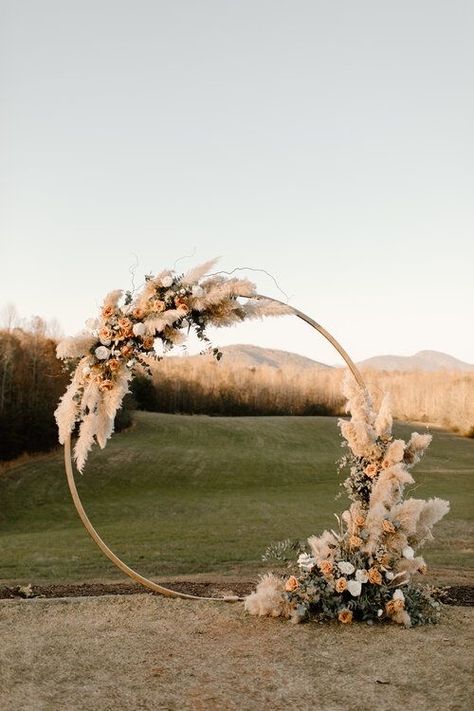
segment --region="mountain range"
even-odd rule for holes
[[[423,350],[411,356],[383,355],[373,357],[356,363],[359,367],[391,371],[403,371],[416,370],[428,372],[439,371],[474,371],[474,364],[470,364],[444,353],[431,350]],[[268,367],[279,368],[294,367],[300,369],[316,368],[325,369],[333,367],[316,361],[310,358],[286,351],[243,344],[221,347],[225,361],[244,367],[255,367],[264,365]]]

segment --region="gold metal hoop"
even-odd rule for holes
[[[220,598],[210,597],[204,597],[178,592],[165,587],[143,576],[125,563],[109,548],[99,535],[89,519],[83,506],[76,487],[71,455],[71,438],[69,434],[64,444],[65,466],[68,484],[75,507],[86,530],[102,552],[123,572],[135,581],[150,590],[168,597],[177,598],[216,601],[224,601],[231,602],[244,599],[237,596],[225,596]],[[360,372],[348,354],[330,333],[314,320],[299,310],[278,300],[260,295],[255,295],[255,299],[265,299],[288,307],[289,311],[318,331],[336,349],[343,359],[360,387],[366,391],[365,384]]]

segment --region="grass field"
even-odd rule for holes
[[[269,542],[289,538],[304,538],[334,524],[332,513],[343,510],[346,499],[334,500],[340,489],[335,463],[340,455],[340,442],[335,418],[305,417],[217,418],[136,413],[135,424],[129,431],[114,436],[104,451],[94,451],[82,477],[77,475],[78,487],[89,517],[112,549],[142,573],[162,579],[178,576],[216,573],[251,577],[264,568],[260,556]],[[79,520],[69,496],[60,451],[17,467],[0,478],[0,580],[10,583],[83,581],[124,578],[92,543]],[[416,497],[440,496],[451,500],[451,514],[436,528],[437,540],[424,549],[428,564],[455,569],[474,569],[474,553],[472,545],[474,441],[438,431],[426,457],[413,472],[417,481]],[[406,435],[414,428],[399,424],[396,433]]]

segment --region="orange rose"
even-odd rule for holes
[[[329,560],[321,560],[318,564],[318,566],[322,574],[326,576],[331,575],[334,569],[334,567],[333,563]]]
[[[293,576],[290,576],[286,582],[285,586],[285,590],[289,592],[291,592],[295,590],[299,587],[299,583],[296,577],[292,575]]]
[[[124,345],[120,350],[121,355],[122,355],[125,357],[130,356],[133,351],[133,347],[130,345]]]
[[[386,533],[395,533],[395,528],[392,522],[386,519],[384,519],[382,524],[383,530]]]
[[[108,360],[107,364],[110,370],[113,372],[119,369],[120,365],[120,362],[116,359],[111,359],[109,360]]]
[[[341,577],[336,580],[335,586],[336,592],[340,593],[344,592],[347,588],[347,582],[345,578]]]
[[[115,308],[109,304],[102,309],[102,317],[106,319],[113,315]]]
[[[355,525],[359,527],[363,527],[365,523],[365,518],[361,515],[359,514],[354,517],[354,521]]]
[[[179,311],[183,313],[188,313],[189,309],[188,305],[183,301],[179,299],[177,299],[175,303],[176,307]]]
[[[376,476],[377,472],[377,467],[375,464],[371,463],[364,470],[365,474],[370,478],[374,478]]]
[[[362,545],[362,541],[363,542],[361,538],[355,535],[352,535],[349,539],[349,544],[351,548],[358,548]]]
[[[385,604],[385,610],[386,614],[390,617],[404,609],[404,601],[399,599],[391,600]]]
[[[152,299],[150,303],[150,308],[152,312],[159,313],[163,312],[166,309],[165,304],[162,300],[158,299]]]
[[[119,328],[120,328],[119,337],[122,339],[130,337],[133,333],[133,325],[131,321],[127,318],[120,318],[118,322]]]
[[[349,610],[341,610],[338,615],[338,619],[341,623],[345,624],[349,624],[352,623],[353,615],[353,613]]]
[[[149,350],[153,348],[154,344],[154,337],[150,335],[147,335],[142,338],[142,342],[145,349]]]
[[[380,572],[375,568],[370,568],[368,572],[368,576],[369,582],[373,584],[380,585],[382,584],[382,576]]]

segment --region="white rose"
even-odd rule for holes
[[[96,357],[100,360],[107,360],[110,354],[110,350],[104,346],[100,346],[95,349],[95,353]]]
[[[405,597],[401,589],[396,589],[393,595],[393,600],[400,600],[404,601],[405,599]]]
[[[355,577],[358,582],[362,583],[366,583],[368,580],[368,571],[364,569],[358,569],[355,574]]]
[[[316,561],[313,557],[306,553],[302,553],[299,557],[297,562],[299,567],[304,570],[309,571],[313,568],[316,563]]]
[[[358,596],[361,594],[362,584],[361,582],[354,580],[349,580],[347,583],[347,589],[353,597],[354,596]]]
[[[145,324],[140,322],[133,325],[133,331],[134,335],[139,336],[140,336],[144,335],[146,331],[146,327]]]
[[[414,550],[411,546],[407,546],[402,550],[402,554],[406,559],[411,560],[414,558]]]
[[[161,282],[164,287],[169,287],[172,285],[173,281],[172,277],[170,276],[166,276],[161,279]]]
[[[340,561],[337,565],[340,571],[345,575],[349,575],[353,573],[355,569],[355,568],[350,562],[346,561]]]
[[[192,289],[192,295],[195,297],[199,298],[203,296],[204,296],[205,292],[203,288],[199,285],[195,285]]]

